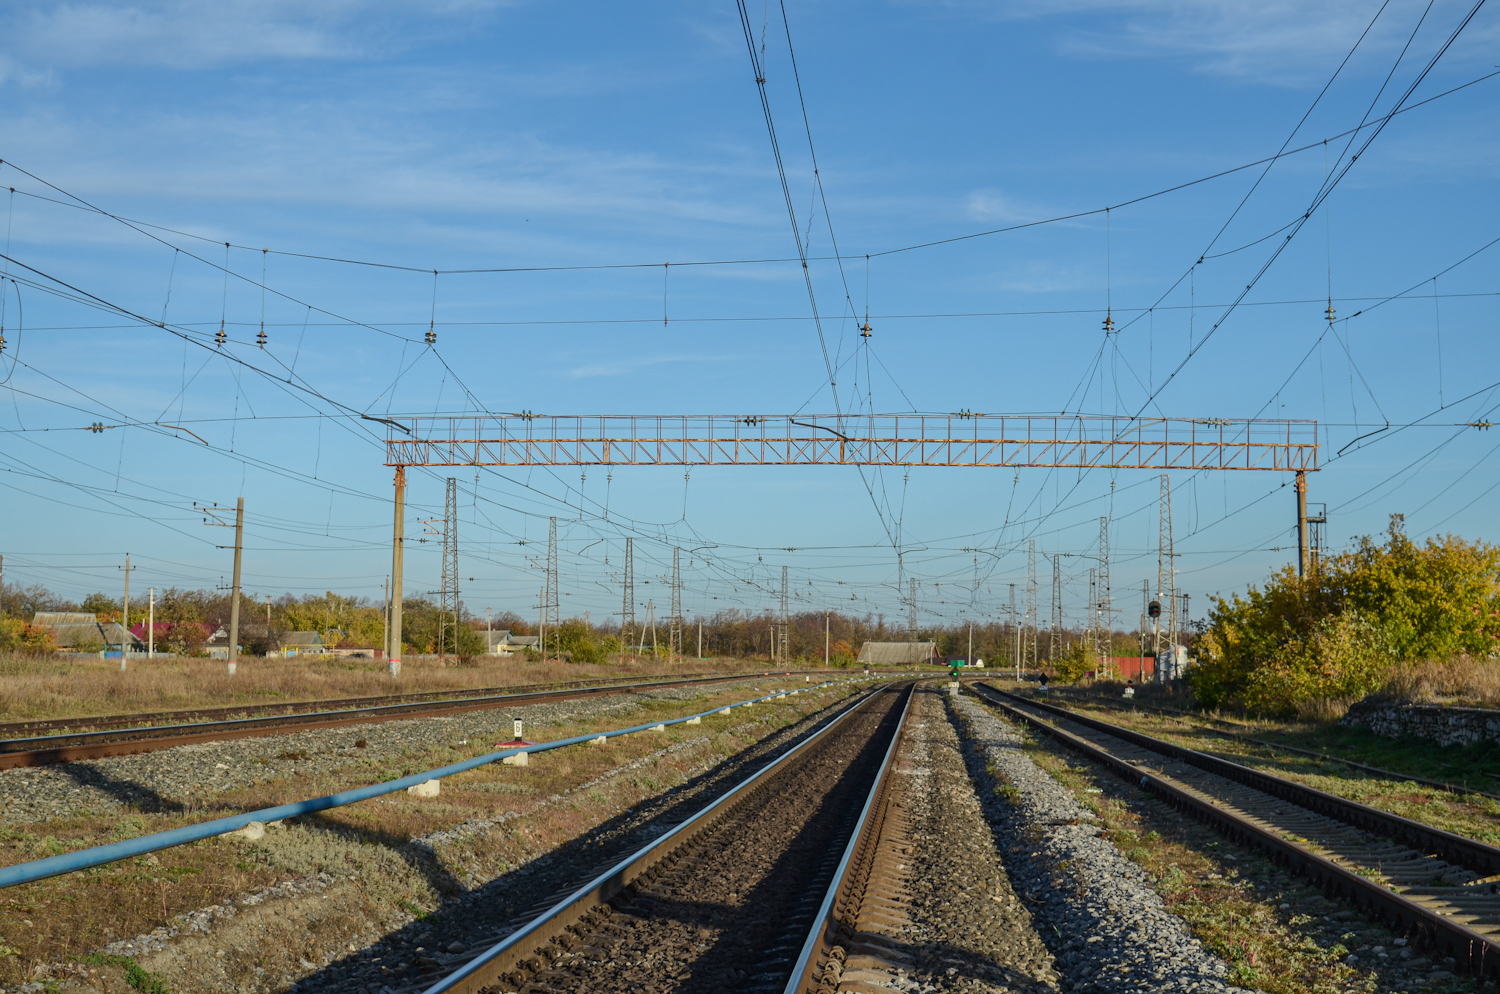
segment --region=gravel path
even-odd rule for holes
[[[1021,751],[1021,734],[968,697],[950,698],[950,706],[963,729],[970,772],[991,796],[985,811],[1007,851],[1011,878],[1044,926],[1065,976],[1069,991],[1112,993],[1147,989],[1153,992],[1230,991],[1222,979],[1228,966],[1202,948],[1179,917],[1168,912],[1140,867],[1125,858],[1108,840],[1101,838],[1093,815]]]
[[[225,794],[264,782],[328,773],[356,764],[378,765],[410,753],[443,746],[466,747],[470,741],[490,743],[511,739],[513,717],[524,720],[527,738],[545,738],[546,729],[559,724],[626,714],[647,700],[683,701],[701,698],[706,688],[684,687],[551,702],[442,716],[189,745],[131,756],[0,771],[0,824],[23,824],[83,814],[104,814],[126,810],[164,812],[188,810]],[[748,692],[758,680],[714,686],[712,692],[743,686]]]

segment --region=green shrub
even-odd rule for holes
[[[1075,682],[1091,671],[1097,671],[1098,659],[1092,647],[1080,641],[1065,649],[1058,659],[1052,662],[1052,667],[1058,680],[1065,682]]]
[[[1274,575],[1262,590],[1251,587],[1244,597],[1214,598],[1206,628],[1196,639],[1197,664],[1188,675],[1196,697],[1205,706],[1237,705],[1272,711],[1306,710],[1312,701],[1351,701],[1381,688],[1401,665],[1422,659],[1445,658],[1466,654],[1481,658],[1492,656],[1500,645],[1500,547],[1447,535],[1418,545],[1404,534],[1401,515],[1393,515],[1384,544],[1365,535],[1351,552],[1327,558],[1320,569],[1303,578],[1289,565]]]

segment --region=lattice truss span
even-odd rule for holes
[[[560,416],[525,414],[387,418],[387,466],[602,466],[803,465],[949,466],[1315,471],[1319,465],[1316,421],[960,414],[923,414],[754,416],[705,415],[675,416]]]

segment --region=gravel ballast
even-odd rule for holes
[[[1057,994],[1057,974],[1052,956],[1003,865],[974,783],[965,767],[961,745],[936,689],[919,689],[913,701],[907,737],[894,772],[901,798],[910,819],[910,850],[901,857],[911,865],[906,874],[907,924],[884,930],[913,961],[908,971],[854,958],[847,961],[839,979],[846,985],[863,982],[873,989],[887,988],[907,994]]]
[[[985,811],[1007,853],[1006,864],[1012,881],[1042,925],[1069,991],[1106,993],[1123,991],[1186,992],[1228,991],[1226,963],[1206,951],[1180,918],[1168,911],[1141,869],[1100,836],[1094,815],[1076,802],[1068,791],[1024,754],[1019,731],[965,696],[948,700],[966,741],[966,761],[986,800]]]
[[[228,793],[262,783],[330,773],[357,764],[379,765],[435,746],[467,746],[470,742],[492,744],[512,738],[512,718],[524,720],[527,738],[545,738],[547,728],[560,724],[627,714],[646,701],[687,701],[702,698],[705,688],[682,687],[498,708],[455,715],[382,722],[181,746],[137,755],[0,771],[0,823],[20,825],[64,817],[107,814],[124,811],[157,813],[189,810]],[[713,690],[742,686],[748,691],[765,680],[715,686]]]
[[[673,824],[798,736],[859,687],[845,683],[734,712],[734,721],[706,720],[702,729],[674,726],[658,749],[573,778],[566,759],[545,760],[494,784],[494,802],[446,825],[407,839],[366,835],[312,818],[267,825],[263,839],[218,839],[203,845],[224,850],[223,856],[277,871],[277,885],[219,897],[151,932],[93,947],[103,954],[137,956],[142,967],[161,976],[175,994],[207,990],[250,992],[324,988],[343,991],[420,988],[429,977],[462,962],[556,896]],[[638,723],[643,696],[631,694],[629,702],[580,701],[607,727]],[[48,975],[69,987],[84,968],[64,961],[38,964],[17,990],[39,990]],[[126,869],[135,875],[161,872],[153,855]],[[760,679],[735,692],[745,698],[770,688]],[[652,691],[658,713],[662,695],[676,701],[678,690]],[[508,739],[510,710],[494,734]],[[526,730],[546,729],[532,711]],[[603,755],[581,745],[579,757]],[[86,981],[96,987],[106,969]]]

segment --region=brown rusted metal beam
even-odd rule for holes
[[[816,465],[1093,468],[1175,470],[1317,471],[1319,446],[1316,421],[962,414],[799,415],[787,416],[676,415],[664,416],[614,415],[566,416],[526,414],[391,418],[387,425],[387,466],[585,466]]]

